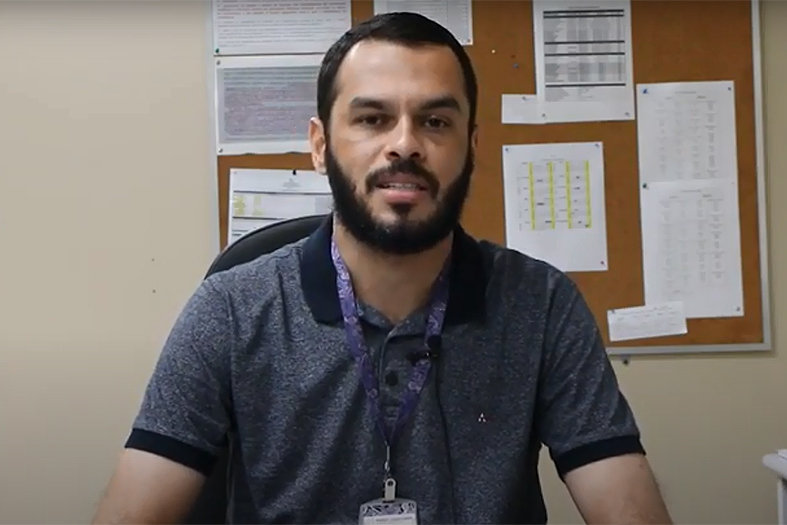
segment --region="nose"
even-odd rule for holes
[[[398,124],[390,133],[390,140],[386,152],[387,160],[406,159],[412,158],[422,160],[424,156],[424,149],[414,124],[410,119],[402,118]]]

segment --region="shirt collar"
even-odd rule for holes
[[[451,271],[449,278],[449,297],[445,320],[446,325],[464,324],[473,321],[483,321],[486,308],[486,291],[488,274],[481,249],[477,242],[460,227],[456,227],[454,234]],[[343,319],[336,284],[336,273],[331,256],[332,215],[329,215],[313,234],[305,241],[300,261],[301,277],[301,284],[305,299],[316,321],[324,323],[334,323]]]

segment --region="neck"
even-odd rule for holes
[[[379,311],[396,325],[427,302],[433,285],[443,267],[451,249],[453,233],[430,249],[416,254],[402,255],[395,255],[379,252],[358,241],[335,218],[334,223],[334,231],[337,246],[351,277],[354,293],[358,299]]]

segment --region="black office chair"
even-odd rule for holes
[[[237,265],[249,262],[265,254],[270,253],[288,244],[294,243],[311,235],[326,219],[328,215],[315,215],[281,221],[248,233],[227,246],[214,260],[206,273],[205,278],[216,273],[227,270]],[[211,525],[227,523],[227,509],[228,501],[227,494],[230,451],[226,450],[218,460],[191,512],[184,523],[191,525]]]

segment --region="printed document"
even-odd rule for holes
[[[312,171],[277,169],[231,169],[230,174],[228,241],[233,242],[246,233],[283,220],[312,215],[330,213],[332,209],[332,197],[327,177]]]
[[[216,59],[216,110],[218,153],[224,155],[309,152],[308,127],[310,118],[316,115],[317,80],[321,59],[320,55],[295,55],[289,56],[229,57]]]
[[[548,122],[633,120],[635,116],[631,37],[630,0],[533,0],[534,42],[538,103],[543,118]]]
[[[733,83],[728,81],[713,81],[709,82],[637,84],[638,129],[641,182],[669,181],[703,179],[737,179],[737,164],[735,98]]]
[[[403,11],[414,12],[420,14],[437,22],[447,28],[462,45],[473,45],[473,27],[472,0],[374,0],[374,14]]]
[[[604,184],[603,144],[595,143],[565,143],[503,146],[503,164],[506,242],[508,247],[547,262],[563,271],[607,271],[607,247]]]
[[[619,341],[673,335],[687,334],[687,325],[683,302],[677,301],[664,303],[609,310],[607,314],[610,341]]]
[[[351,27],[351,0],[213,0],[214,55],[232,55],[289,54],[300,53],[325,53],[333,42]]]
[[[637,85],[640,192],[644,282],[646,303],[682,300],[688,318],[730,317],[743,316],[743,293],[734,94],[732,82],[704,82]]]
[[[743,315],[743,295],[737,186],[733,180],[696,180],[647,183],[647,188],[641,191],[641,200],[644,288],[646,304],[679,300],[684,302],[687,318],[714,317],[734,317]]]

